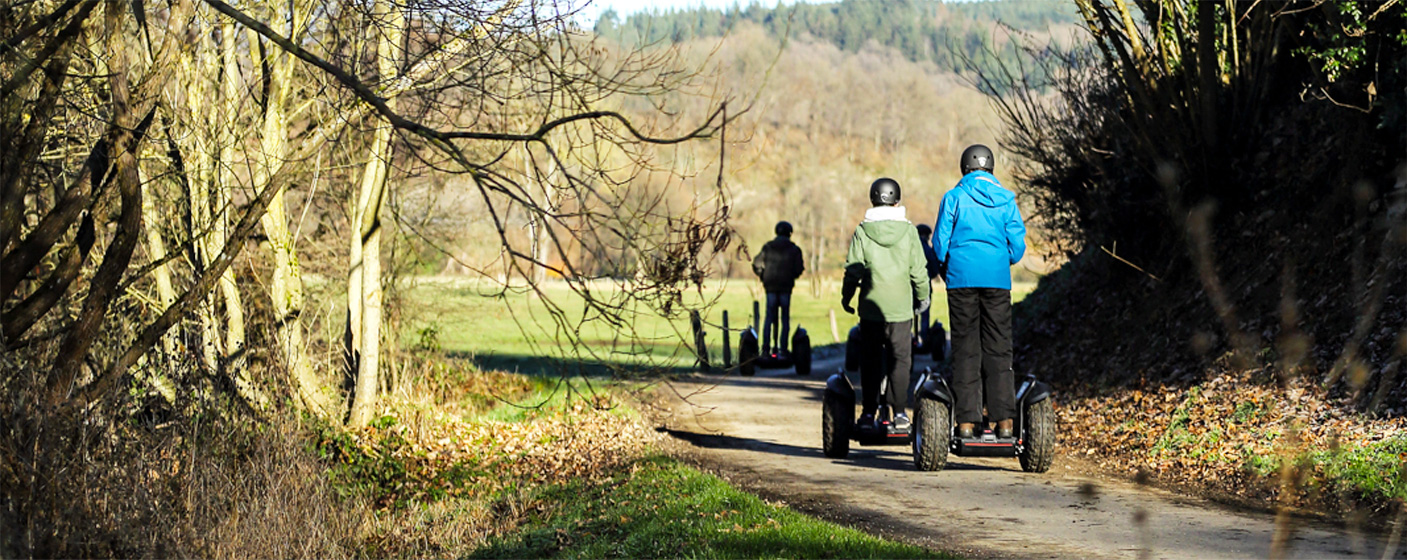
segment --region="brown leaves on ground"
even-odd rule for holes
[[[373,477],[393,474],[395,479],[379,481],[382,492],[373,500],[380,512],[366,529],[365,543],[376,556],[460,556],[482,545],[490,535],[507,533],[531,516],[550,515],[549,506],[534,496],[533,487],[579,480],[604,481],[641,456],[656,434],[635,418],[620,413],[611,396],[574,397],[565,404],[530,409],[522,422],[509,422],[483,419],[476,414],[492,407],[475,391],[460,391],[461,398],[431,404],[393,401],[384,415],[395,419],[355,431],[349,437],[363,457],[372,457]],[[485,377],[500,378],[486,387],[511,387],[526,394],[521,376],[483,371]]]
[[[1342,404],[1327,398],[1322,387],[1305,381],[1292,382],[1286,389],[1253,381],[1250,373],[1224,373],[1201,384],[1188,387],[1160,386],[1147,389],[1118,389],[1107,394],[1077,397],[1073,402],[1057,404],[1059,445],[1066,453],[1084,457],[1109,470],[1142,477],[1148,475],[1166,483],[1251,499],[1280,499],[1285,505],[1318,508],[1326,506],[1301,493],[1283,497],[1276,466],[1309,452],[1338,448],[1347,449],[1383,440],[1407,428],[1407,418],[1373,419],[1347,412]]]
[[[640,455],[646,442],[657,436],[636,420],[605,409],[610,398],[600,396],[589,402],[578,397],[564,407],[534,409],[525,422],[509,422],[473,419],[441,410],[402,416],[386,427],[367,427],[350,434],[363,453],[404,464],[407,482],[418,481],[440,485],[440,490],[449,495],[486,494],[514,486],[560,483],[577,479],[594,479],[608,476],[613,469]],[[396,502],[396,496],[387,496],[382,505]]]

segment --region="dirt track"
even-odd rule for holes
[[[859,526],[869,531],[972,557],[1065,558],[1269,558],[1276,530],[1273,515],[1237,512],[1196,499],[1080,473],[1077,463],[1057,459],[1055,468],[1044,474],[1024,474],[1015,459],[950,457],[948,468],[935,474],[915,470],[909,447],[853,447],[847,460],[825,458],[820,449],[821,397],[825,377],[838,369],[839,359],[816,363],[816,374],[799,378],[790,370],[760,370],[755,377],[696,375],[679,382],[674,389],[688,396],[689,404],[676,401],[662,421],[667,431],[681,442],[680,452],[747,488],[813,513]],[[1389,540],[1385,535],[1358,535],[1338,528],[1301,524],[1293,531],[1286,558],[1381,558]],[[1407,558],[1398,546],[1395,558]]]

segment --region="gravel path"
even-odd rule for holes
[[[1070,558],[1269,558],[1277,531],[1273,515],[1233,511],[1208,502],[1081,472],[1081,463],[1057,457],[1055,468],[1044,474],[1023,474],[1016,459],[950,457],[947,469],[933,474],[915,470],[909,446],[854,447],[846,460],[826,459],[820,449],[821,399],[825,376],[839,368],[839,358],[818,361],[813,376],[799,377],[790,370],[760,370],[755,377],[695,375],[674,384],[677,392],[660,422],[680,442],[679,451],[750,490],[816,514],[855,525],[872,532],[974,557]],[[1285,558],[1382,558],[1389,538],[1298,522],[1291,532]],[[1395,557],[1407,558],[1399,546]],[[917,362],[919,371],[930,362]]]

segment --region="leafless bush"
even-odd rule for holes
[[[281,412],[258,418],[229,395],[214,397],[219,401],[199,403],[200,395],[211,395],[209,386],[183,385],[175,402],[135,385],[108,400],[109,405],[81,410],[48,408],[41,404],[42,386],[7,383],[4,388],[7,397],[0,405],[0,540],[0,555],[19,557],[193,556],[230,558],[344,556],[357,546],[367,511],[361,504],[338,497],[327,484],[324,465],[313,453],[313,437],[297,417]],[[6,370],[16,365],[7,359]]]

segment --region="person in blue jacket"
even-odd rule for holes
[[[942,199],[934,231],[934,248],[947,288],[952,347],[955,412],[960,437],[972,438],[983,417],[984,394],[988,420],[995,423],[998,438],[1014,437],[1016,410],[1012,365],[1011,282],[1010,266],[1015,264],[1024,256],[1026,230],[1013,193],[1002,186],[993,174],[994,158],[990,149],[980,144],[968,147],[959,159],[963,177]]]

